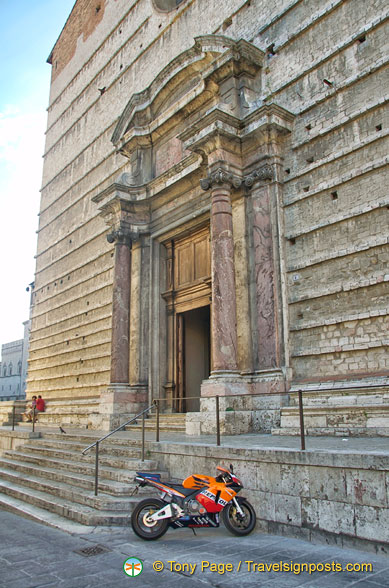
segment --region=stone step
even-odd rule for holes
[[[351,406],[363,408],[370,405],[381,406],[389,406],[389,390],[384,388],[383,389],[371,388],[358,388],[354,387],[342,388],[324,388],[319,391],[315,390],[310,390],[309,388],[303,389],[303,405],[309,407],[323,407],[327,406],[334,407],[346,407]],[[289,392],[289,407],[298,406],[298,393],[293,390]]]
[[[164,414],[160,415],[159,420],[159,427],[160,431],[167,432],[185,432],[186,428],[186,413],[173,413],[169,414]],[[150,430],[156,431],[156,415],[153,415],[146,419],[145,420],[145,429],[149,431]],[[126,427],[126,430],[135,430],[139,431],[142,430],[142,419],[138,419],[136,422]]]
[[[99,412],[90,412],[87,408],[82,411],[78,411],[58,412],[50,412],[38,413],[36,416],[36,423],[47,426],[74,426],[86,426],[95,419],[98,422],[101,416]],[[22,424],[27,424],[24,420]]]
[[[10,495],[0,494],[0,508],[14,513],[28,519],[69,533],[82,534],[89,534],[91,530],[89,526],[86,526],[49,511],[27,503]]]
[[[387,429],[389,434],[389,406],[385,405],[369,405],[362,407],[353,405],[333,406],[323,406],[304,406],[304,426],[308,429],[332,429],[345,428],[374,429]],[[299,427],[299,412],[298,407],[282,407],[281,414],[281,429],[288,429]]]
[[[14,500],[18,501],[21,511],[23,510],[20,504],[22,502],[66,518],[84,525],[99,526],[128,525],[133,506],[140,500],[138,499],[133,499],[131,508],[124,510],[99,510],[87,505],[83,505],[70,501],[66,501],[59,497],[35,489],[33,494],[29,488],[17,483],[7,480],[6,483],[0,482],[0,507],[10,505],[9,500],[5,499],[3,503],[3,495],[10,497]]]
[[[356,437],[389,437],[389,428],[378,428],[357,427],[353,426],[351,427],[304,427],[305,435],[308,436],[323,436]],[[300,436],[300,426],[293,427],[275,428],[271,430],[271,435],[288,436]]]
[[[84,432],[77,432],[71,429],[67,429],[67,434],[62,434],[58,428],[58,432],[54,432],[53,430],[42,428],[42,429],[37,426],[36,431],[40,436],[40,440],[45,442],[60,441],[58,442],[77,443],[80,445],[80,449],[82,450],[94,443],[107,433],[102,431]],[[126,438],[120,437],[120,432],[116,437],[114,436],[107,439],[100,444],[100,451],[108,448],[120,446],[118,447],[132,448],[141,447],[141,438],[139,437]],[[28,432],[31,431],[31,424],[26,430],[26,426],[18,428]],[[90,451],[94,451],[93,447]]]
[[[141,445],[117,445],[105,444],[104,442],[99,445],[99,456],[115,454],[118,457],[139,458],[141,451]],[[49,449],[61,449],[71,451],[75,453],[82,454],[82,452],[86,447],[85,443],[77,441],[63,441],[59,439],[51,439],[41,438],[41,439],[34,441],[34,447],[46,447]],[[86,456],[95,454],[95,449],[91,448],[85,455]]]
[[[94,480],[85,476],[80,477],[76,480],[75,476],[67,475],[51,470],[33,469],[20,464],[14,464],[9,460],[1,460],[0,465],[0,475],[1,479],[29,488],[34,492],[38,490],[45,493],[59,497],[65,500],[82,504],[101,510],[107,509],[112,510],[125,510],[131,501],[130,495],[134,490],[135,485],[122,485],[122,496],[116,496],[108,490],[113,491],[114,487],[106,484],[99,484],[99,493],[97,497],[94,494]],[[124,491],[127,493],[123,496]]]
[[[160,425],[159,430],[160,432],[171,433],[181,433],[185,434],[186,430],[186,425]],[[142,432],[142,423],[138,424],[130,425],[125,429],[128,431],[135,431]],[[145,424],[145,431],[149,432],[149,431],[154,433],[156,430],[156,424]]]
[[[157,460],[147,459],[142,462],[140,458],[141,440],[134,439],[111,438],[100,445],[99,476],[99,493],[97,498],[94,494],[95,474],[95,453],[93,448],[84,457],[81,451],[102,436],[102,432],[85,433],[78,431],[71,431],[65,436],[58,432],[46,431],[38,438],[29,438],[28,442],[17,449],[4,451],[0,459],[0,507],[13,509],[20,514],[50,521],[54,517],[57,524],[61,517],[65,517],[73,524],[79,523],[83,525],[123,525],[128,523],[133,506],[143,497],[155,494],[150,488],[138,488],[139,496],[131,496],[136,487],[134,480],[137,471],[158,471],[164,479],[168,479],[168,472],[159,470]]]
[[[59,456],[56,458],[51,458],[40,455],[34,455],[17,450],[15,451],[5,451],[3,455],[7,458],[32,463],[38,464],[42,467],[51,468],[55,469],[59,467],[62,469],[80,474],[87,474],[93,476],[95,469],[94,464],[78,461],[72,461],[63,459]],[[140,469],[151,471],[157,467],[156,461],[147,460],[140,462],[137,460],[134,464],[134,470],[125,470],[113,467],[99,465],[99,478],[121,482],[132,482],[136,471]]]
[[[47,446],[43,444],[31,445],[33,444],[27,444],[23,446],[23,453],[28,453],[33,455],[37,454],[50,458],[56,458],[86,463],[90,464],[95,462],[95,452],[93,450],[84,455],[79,451],[74,451],[70,448],[61,449],[56,447]],[[140,450],[136,450],[136,456],[131,456],[125,455],[117,456],[116,451],[110,452],[99,453],[99,464],[106,465],[123,469],[127,468],[132,469],[142,467],[142,463],[140,454]],[[157,466],[157,462],[148,459],[149,467],[153,468]]]
[[[94,492],[95,480],[94,476],[84,474],[72,473],[60,469],[46,468],[26,462],[3,457],[0,460],[0,468],[5,471],[18,472],[24,475],[26,483],[31,479],[36,478],[41,480],[42,484],[46,484],[47,478],[53,484],[57,482],[69,485],[73,487],[72,493],[75,487],[79,487]],[[134,491],[135,485],[134,481],[136,472],[133,472],[133,481],[125,483],[102,480],[99,476],[99,491],[103,492],[112,496],[120,497],[128,496]],[[168,473],[159,471],[163,477]]]
[[[103,431],[95,431],[82,433],[71,429],[67,429],[66,434],[62,434],[59,430],[56,432],[42,429],[42,438],[46,440],[57,440],[75,442],[82,444],[84,449],[88,446],[94,443],[107,433]],[[118,445],[130,447],[137,447],[142,443],[140,438],[121,438],[119,432],[117,436],[113,436],[105,440],[100,447],[113,447]]]

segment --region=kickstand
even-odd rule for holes
[[[197,535],[194,528],[192,526],[192,530],[195,536],[197,536]]]

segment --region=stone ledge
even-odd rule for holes
[[[386,486],[389,454],[348,452],[331,450],[325,451],[310,450],[304,451],[269,448],[263,450],[223,446],[193,445],[183,443],[154,442],[149,445],[153,456],[164,464],[173,477],[181,478],[191,474],[194,470],[211,474],[217,465],[233,463],[235,472],[242,481],[245,488],[244,494],[254,505],[258,518],[258,527],[266,531],[298,537],[317,542],[330,541],[338,545],[379,552],[389,553],[389,529],[387,522],[389,516],[388,499]]]

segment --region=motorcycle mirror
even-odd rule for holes
[[[230,472],[233,473],[234,473],[233,470],[233,466],[234,465],[230,464]]]

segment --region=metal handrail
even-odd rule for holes
[[[182,400],[182,397],[170,397],[168,398],[161,398],[153,399],[152,405],[147,408],[125,423],[121,425],[98,440],[87,447],[82,452],[83,455],[93,447],[96,447],[95,476],[95,494],[97,497],[98,491],[98,472],[99,444],[103,441],[139,418],[142,417],[142,461],[144,461],[145,437],[145,414],[156,408],[156,441],[159,442],[160,424],[160,402],[170,402],[176,400]],[[235,394],[221,397],[231,399],[246,396],[252,397],[265,396],[286,396],[294,394],[298,394],[298,399],[300,422],[300,434],[301,450],[305,451],[305,432],[304,421],[303,392],[309,393],[314,392],[330,392],[335,388],[322,388],[296,389],[280,392],[269,392],[258,394],[245,393],[241,394]],[[216,443],[219,447],[221,435],[220,430],[220,399],[221,395],[209,396],[203,398],[214,398],[216,405],[215,409],[216,415]],[[347,390],[352,390],[368,388],[387,388],[388,384],[379,384],[375,385],[363,385],[353,386]],[[190,397],[185,397],[185,400],[192,399],[198,399],[199,395]]]
[[[250,397],[267,396],[285,396],[297,394],[298,398],[298,403],[300,427],[300,447],[303,452],[306,449],[305,440],[304,409],[303,404],[303,393],[319,392],[330,392],[334,390],[334,388],[327,388],[322,387],[318,388],[299,389],[295,388],[282,392],[269,392],[258,394],[245,393],[241,394],[236,394],[225,396],[217,395],[203,397],[206,398],[214,398],[216,405],[215,409],[216,415],[216,445],[220,446],[221,442],[220,421],[220,397],[231,399],[238,398],[245,396]],[[157,406],[156,441],[159,441],[159,402],[170,402],[176,400],[182,399],[182,397],[171,397],[167,398],[153,399]],[[350,387],[346,390],[355,390],[369,388],[388,388],[389,384],[374,384],[370,385],[359,385]],[[194,396],[190,397],[185,397],[185,400],[190,399],[198,399],[200,396]]]
[[[214,398],[216,404],[215,408],[216,424],[216,445],[221,446],[220,417],[220,398],[226,398],[231,399],[246,396],[250,397],[267,396],[275,395],[280,396],[284,395],[288,396],[290,391],[285,391],[283,392],[272,392],[257,394],[253,394],[249,393],[228,395],[229,396],[218,395],[202,397],[209,399]],[[304,425],[303,414],[302,391],[299,392],[300,429],[301,450],[305,450],[305,442]],[[156,438],[156,441],[159,441],[159,402],[169,402],[180,399],[182,400],[182,397],[171,397],[167,398],[152,399],[157,406]],[[189,397],[185,396],[184,400],[193,399],[199,399],[199,396],[195,396]]]
[[[93,447],[95,447],[95,486],[94,493],[96,497],[98,494],[98,484],[99,462],[99,444],[106,439],[127,426],[141,417],[142,417],[142,455],[141,460],[144,461],[144,457],[145,453],[144,449],[145,441],[144,428],[145,430],[145,414],[149,412],[156,407],[156,403],[153,400],[153,404],[129,420],[105,435],[87,447],[82,451],[82,456]]]

